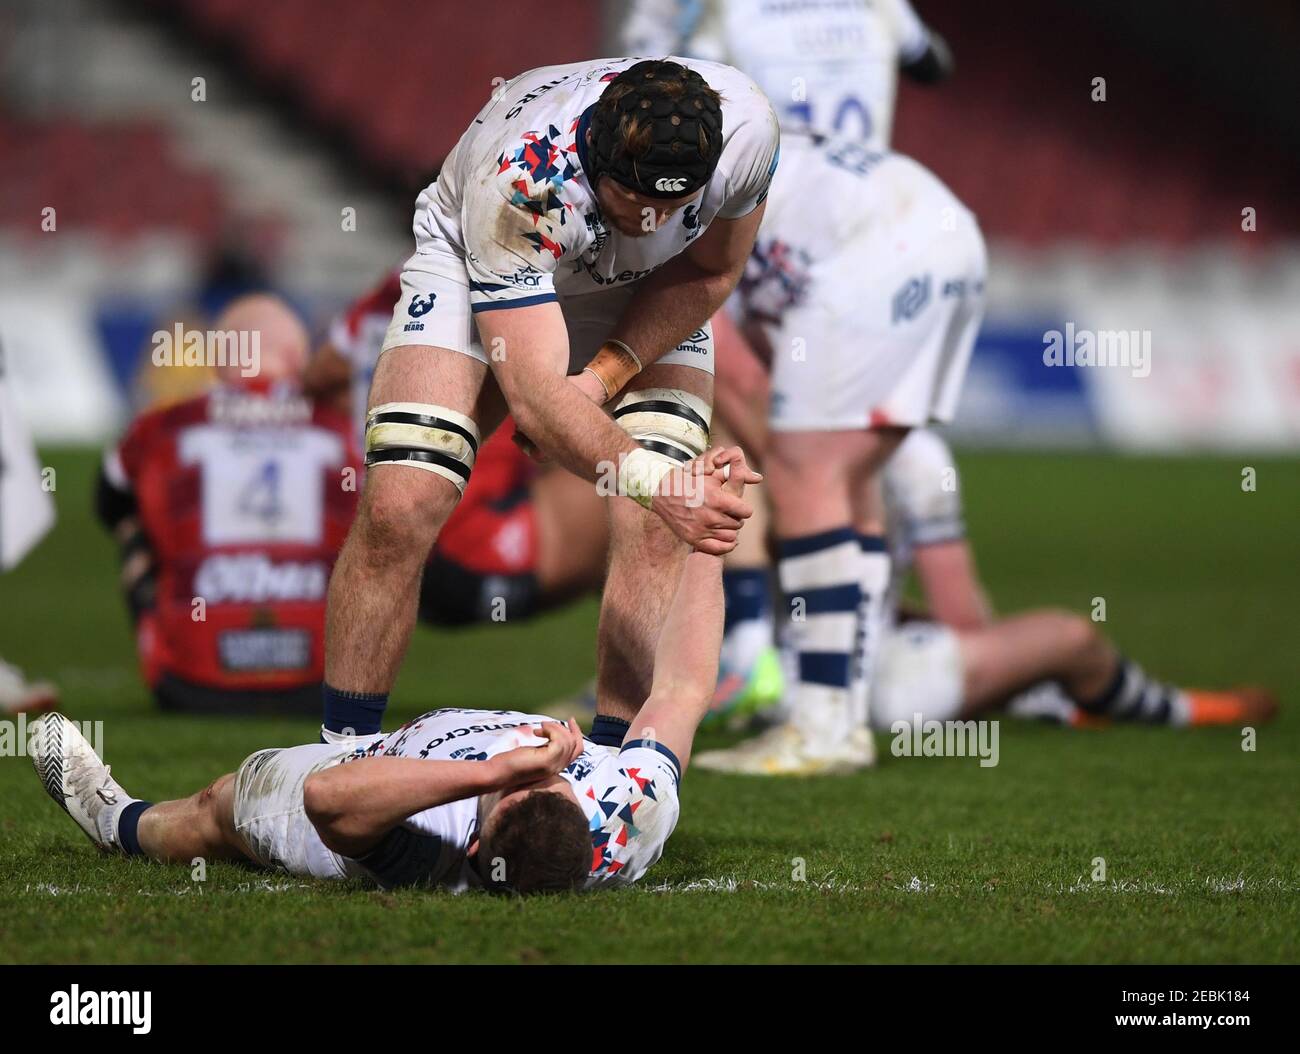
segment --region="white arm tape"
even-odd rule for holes
[[[653,498],[663,477],[675,467],[676,463],[663,455],[644,449],[637,449],[621,457],[618,474],[618,493],[628,497],[647,509],[652,507]]]

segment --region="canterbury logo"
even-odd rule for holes
[[[656,190],[663,192],[681,192],[685,190],[687,181],[684,177],[672,178],[665,177],[657,180],[654,185]]]

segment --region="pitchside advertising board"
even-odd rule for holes
[[[1106,447],[1156,453],[1253,450],[1285,452],[1300,449],[1300,263],[1254,269],[1265,280],[1213,281],[1211,286],[1182,278],[1189,265],[1169,266],[1142,258],[1128,269],[1142,281],[1119,280],[1111,260],[1093,255],[1084,265],[1046,276],[1032,258],[994,251],[991,264],[990,302],[951,435],[959,444],[1037,448]],[[0,338],[6,351],[11,395],[38,443],[45,445],[102,444],[119,433],[127,412],[126,384],[137,356],[148,353],[149,335],[139,324],[123,327],[123,303],[108,299],[80,304],[33,289],[0,292]],[[129,314],[137,320],[162,318],[167,306],[136,303]]]

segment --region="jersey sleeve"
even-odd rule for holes
[[[925,54],[930,42],[929,34],[923,22],[907,0],[886,0],[883,7],[887,19],[897,48],[899,64],[906,65],[915,61]]]
[[[467,799],[424,810],[415,814],[389,832],[375,848],[356,861],[382,888],[438,885],[463,862],[467,832],[473,821],[475,799]]]
[[[554,276],[560,261],[582,252],[588,237],[581,215],[569,199],[567,184],[578,175],[576,152],[571,129],[566,135],[552,125],[543,132],[529,131],[504,148],[495,159],[495,171],[480,180],[467,179],[462,217],[472,312],[555,302]]]
[[[916,429],[909,434],[886,464],[884,478],[887,513],[893,528],[901,532],[910,548],[959,540],[966,536],[960,488],[952,453],[946,442],[932,430]]]
[[[611,750],[586,780],[579,796],[592,829],[593,859],[588,886],[606,883],[629,884],[636,881],[658,860],[677,823],[679,812],[678,788],[681,771],[679,761],[664,745],[646,740],[628,741],[617,753]]]
[[[376,331],[381,333],[386,328],[401,294],[400,271],[389,273],[382,282],[354,301],[332,319],[327,334],[328,343],[355,368],[367,370],[372,368],[380,350],[369,334]]]
[[[722,163],[728,164],[727,199],[717,213],[719,219],[736,219],[748,215],[765,200],[779,161],[780,147],[779,123],[770,103],[754,84],[748,89],[756,95],[742,111],[741,123],[729,136],[724,151]]]

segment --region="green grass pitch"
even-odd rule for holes
[[[879,769],[854,777],[776,783],[688,772],[680,825],[660,862],[638,888],[587,895],[528,900],[369,890],[213,864],[199,883],[187,868],[101,857],[44,794],[25,757],[0,757],[0,962],[1274,962],[1300,959],[1300,718],[1296,693],[1299,462],[1257,458],[1164,460],[1097,456],[973,454],[962,457],[970,528],[994,602],[1001,611],[1052,604],[1087,613],[1095,596],[1106,597],[1108,632],[1153,673],[1188,684],[1265,683],[1282,693],[1283,714],[1246,753],[1238,730],[1077,732],[1004,721],[999,766],[984,770],[972,759],[893,758],[884,736]],[[54,452],[60,520],[55,532],[19,570],[0,581],[0,654],[60,683],[71,718],[104,720],[107,759],[131,792],[156,799],[190,793],[258,748],[313,740],[308,720],[218,720],[160,716],[145,702],[115,581],[115,554],[89,515],[93,453]],[[453,636],[418,632],[389,713],[393,724],[437,704],[532,709],[582,685],[593,667],[595,604],[587,603],[533,625],[494,625]],[[1256,492],[1240,488],[1245,463],[1259,472]],[[1091,880],[1097,857],[1105,859],[1106,881]],[[806,881],[792,881],[797,859],[805,862]]]

